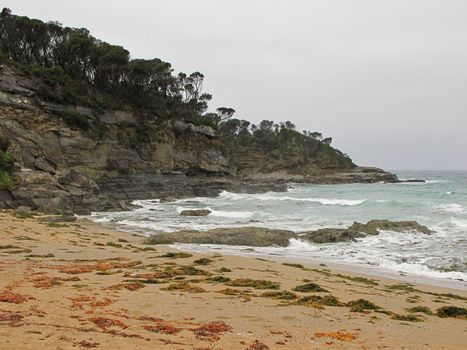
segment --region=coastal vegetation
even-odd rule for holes
[[[10,188],[12,181],[10,175],[11,168],[12,164],[12,157],[8,154],[7,150],[9,145],[8,140],[0,135],[0,190]]]
[[[98,114],[116,110],[130,111],[135,115],[137,128],[136,136],[129,138],[122,133],[120,139],[135,148],[155,140],[166,122],[181,121],[198,126],[208,126],[217,132],[225,149],[230,150],[237,147],[270,153],[271,161],[286,159],[305,164],[319,155],[320,159],[333,158],[337,165],[344,168],[353,166],[351,158],[330,146],[332,138],[323,136],[320,132],[298,131],[291,121],[277,123],[266,119],[255,125],[246,120],[233,118],[235,110],[229,107],[219,107],[213,113],[208,104],[213,95],[203,91],[204,75],[200,72],[176,74],[171,64],[158,58],[148,59],[132,58],[129,51],[120,46],[107,43],[94,37],[86,28],[72,28],[64,26],[57,22],[47,22],[12,14],[11,10],[4,8],[0,15],[0,63],[14,67],[24,74],[37,80],[37,98],[50,103],[88,107]],[[74,111],[63,110],[54,113],[71,127],[91,133],[98,138],[104,137],[108,131],[105,124]]]

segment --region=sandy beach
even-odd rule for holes
[[[413,284],[385,278],[363,276],[330,268],[324,264],[307,264],[215,254],[191,254],[161,246],[145,245],[145,238],[104,228],[84,220],[66,223],[49,221],[47,216],[26,217],[3,210],[0,218],[0,349],[17,349],[230,349],[464,349],[467,341],[467,325],[465,317],[451,317],[449,306],[466,307],[467,291]]]

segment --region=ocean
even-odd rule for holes
[[[383,231],[379,235],[362,238],[354,242],[323,244],[315,244],[292,239],[288,247],[271,247],[259,248],[206,245],[195,245],[177,244],[176,247],[187,250],[224,252],[229,254],[274,256],[290,260],[328,262],[372,269],[377,271],[416,276],[430,279],[467,281],[467,172],[453,171],[396,171],[400,179],[425,179],[426,183],[318,185],[290,184],[290,190],[281,193],[269,192],[261,194],[240,194],[225,192],[214,198],[199,197],[161,204],[157,199],[134,202],[141,207],[130,212],[93,213],[91,219],[98,222],[110,223],[125,231],[142,233],[147,236],[161,232],[170,232],[184,229],[195,230],[207,230],[212,228],[253,226],[301,231],[305,231],[328,227],[346,227],[355,221],[364,222],[374,219],[403,220],[414,220],[429,227],[434,233],[428,235],[406,232],[402,233]],[[205,209],[212,210],[211,214],[205,217],[193,217],[179,216],[183,209]]]

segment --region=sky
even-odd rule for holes
[[[204,91],[213,94],[212,109],[222,106],[235,108],[237,118],[247,119],[256,123],[263,119],[294,122],[299,130],[319,131],[333,138],[333,145],[350,155],[356,164],[381,167],[386,169],[467,170],[467,0],[229,0],[85,0],[75,1],[53,0],[1,0],[0,4],[11,9],[13,13],[47,21],[56,20],[67,26],[88,28],[96,38],[128,48],[133,58],[160,58],[173,64],[176,73],[199,71],[205,75]]]

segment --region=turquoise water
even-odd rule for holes
[[[379,235],[360,239],[356,242],[317,245],[293,239],[288,248],[255,248],[255,252],[305,260],[315,260],[366,266],[382,270],[440,279],[451,279],[467,281],[467,172],[405,172],[396,172],[401,179],[426,179],[427,183],[325,185],[308,185],[292,184],[287,193],[237,194],[226,192],[215,198],[197,198],[182,200],[171,203],[160,203],[156,200],[148,201],[137,201],[142,207],[131,212],[109,213],[94,213],[93,219],[100,222],[115,222],[126,230],[143,232],[148,235],[163,231],[176,231],[182,229],[204,230],[221,227],[258,226],[303,231],[327,227],[346,227],[354,221],[366,222],[372,219],[414,220],[427,226],[435,232],[431,234],[383,232]],[[184,249],[205,250],[220,250],[233,253],[244,253],[246,247],[233,247],[206,245],[201,246],[185,245]],[[180,211],[189,208],[208,208],[213,211],[208,217],[183,217],[179,215]]]

